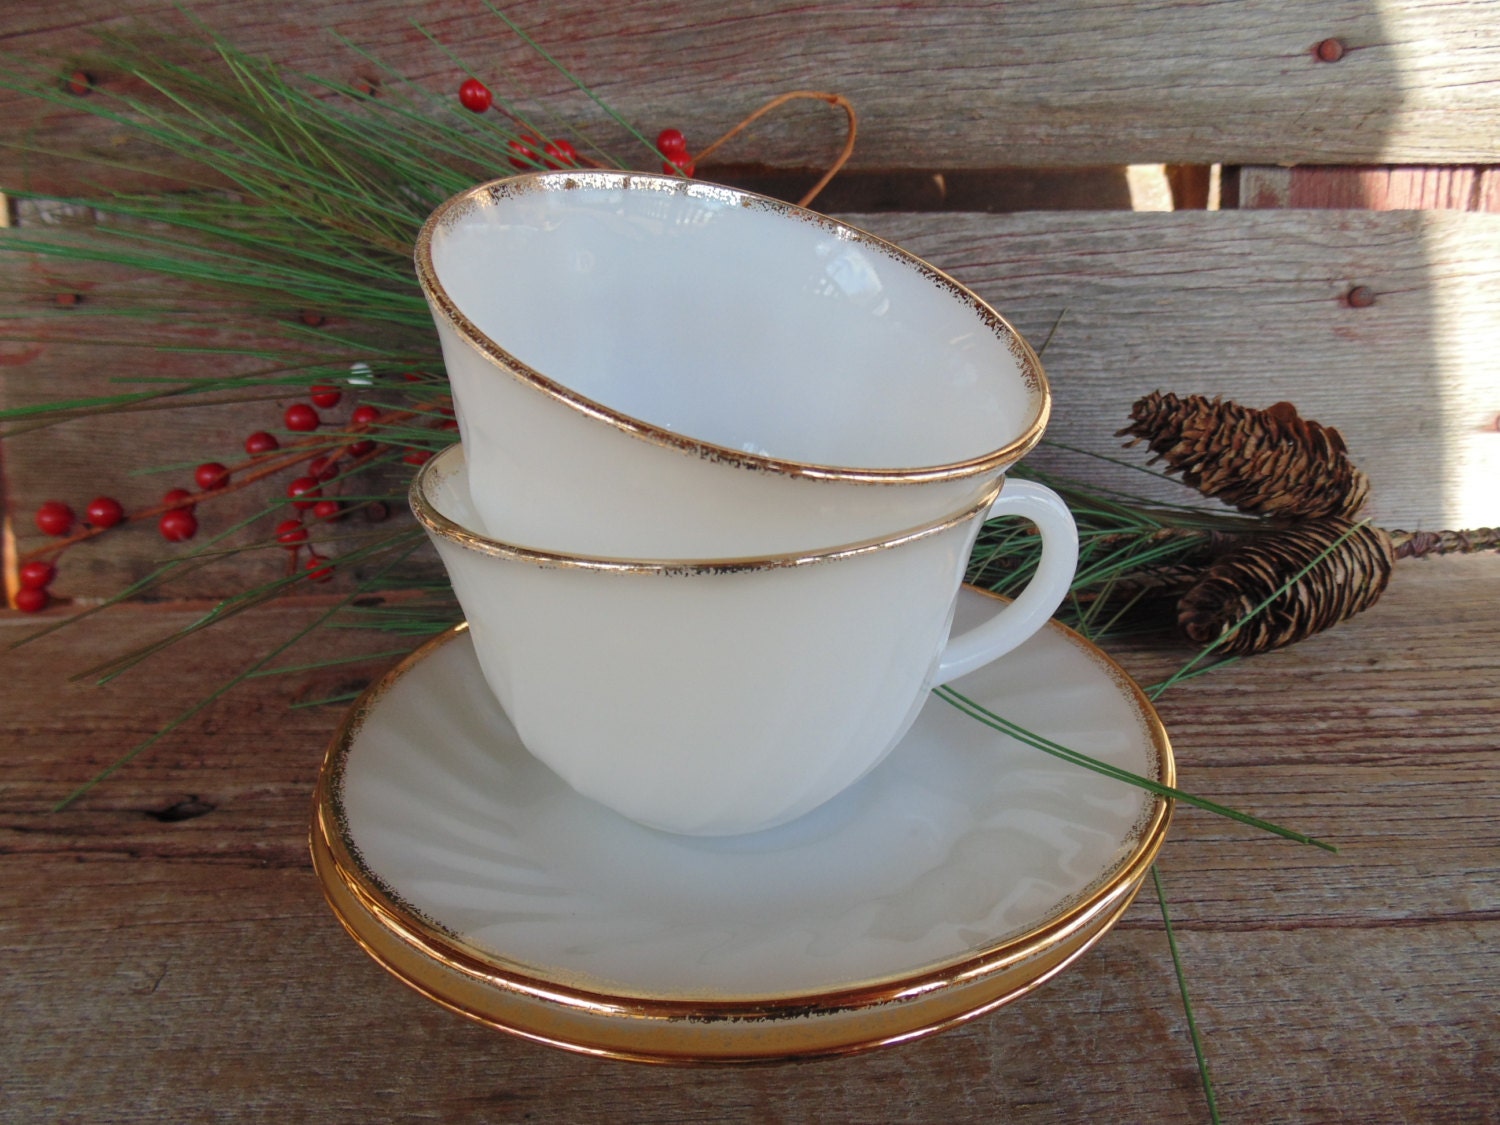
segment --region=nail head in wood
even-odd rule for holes
[[[1368,286],[1360,285],[1350,289],[1346,295],[1347,304],[1352,308],[1367,308],[1373,306],[1376,301],[1376,293]]]
[[[1332,63],[1340,60],[1345,56],[1346,48],[1342,41],[1337,38],[1330,37],[1319,42],[1315,48],[1315,56],[1319,61]]]

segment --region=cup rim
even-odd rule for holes
[[[1039,355],[1007,319],[961,282],[898,245],[832,217],[759,193],[683,177],[631,171],[576,170],[528,172],[492,180],[459,192],[439,205],[422,225],[413,248],[417,278],[431,309],[445,320],[489,365],[569,408],[637,438],[718,463],[791,477],[873,484],[916,484],[963,478],[1000,469],[1021,459],[1039,442],[1050,417],[1052,395]],[[432,258],[433,236],[473,207],[492,206],[504,198],[539,191],[565,191],[579,188],[662,191],[715,198],[740,207],[766,210],[815,225],[903,263],[965,303],[1008,344],[1037,406],[1022,432],[1006,444],[974,457],[935,465],[912,467],[866,467],[824,464],[773,457],[710,442],[645,421],[586,396],[521,361],[485,335],[458,307],[439,279]]]
[[[731,556],[718,558],[646,559],[582,555],[507,542],[465,526],[441,512],[429,494],[440,477],[450,477],[460,470],[451,462],[467,460],[462,444],[456,442],[423,463],[409,487],[409,503],[415,516],[428,532],[461,548],[497,558],[523,562],[548,569],[578,569],[604,572],[682,576],[755,572],[809,566],[886,550],[943,533],[966,522],[988,508],[1000,493],[1007,478],[1000,476],[979,500],[934,521],[886,535],[819,549],[754,556]]]

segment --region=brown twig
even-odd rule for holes
[[[1500,528],[1478,528],[1473,530],[1432,532],[1422,531],[1392,530],[1388,532],[1393,545],[1395,558],[1422,558],[1432,555],[1467,553],[1488,550],[1500,550]]]

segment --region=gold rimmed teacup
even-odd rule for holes
[[[976,501],[1041,438],[1051,400],[1039,358],[999,313],[944,272],[874,235],[787,203],[714,184],[637,173],[581,170],[515,176],[464,191],[433,212],[416,241],[417,271],[440,335],[480,516],[522,541],[583,554],[655,558],[702,558],[794,552],[878,536],[938,519]]]

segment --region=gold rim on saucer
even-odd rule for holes
[[[481,949],[423,915],[367,866],[343,816],[342,791],[346,767],[361,728],[396,681],[467,631],[462,624],[422,646],[373,685],[350,710],[330,744],[316,787],[310,841],[315,870],[334,913],[361,948],[397,978],[442,1006],[488,1026],[571,1051],[633,1061],[682,1064],[749,1063],[845,1055],[929,1035],[991,1011],[1029,992],[1062,971],[1102,937],[1132,902],[1165,838],[1173,802],[1159,797],[1142,801],[1143,814],[1116,857],[1085,890],[1050,908],[1023,932],[1003,937],[936,964],[825,989],[798,989],[788,994],[693,998],[585,983]],[[1165,730],[1149,701],[1118,664],[1079,635],[1053,621],[1047,626],[1105,674],[1139,719],[1161,783],[1175,784],[1175,766]]]
[[[561,404],[643,440],[720,463],[791,477],[876,484],[916,484],[961,478],[991,472],[1017,462],[1040,441],[1051,412],[1051,394],[1041,360],[1023,336],[1001,314],[956,279],[891,242],[831,217],[758,193],[680,177],[637,172],[591,170],[521,173],[475,186],[444,201],[428,218],[417,235],[414,252],[416,275],[430,305],[481,357],[502,373],[536,389]],[[502,199],[532,192],[574,190],[580,188],[666,192],[714,198],[744,209],[764,210],[811,224],[867,249],[907,264],[928,281],[970,307],[998,338],[1002,339],[1020,366],[1021,379],[1036,397],[1036,411],[1020,435],[1000,447],[971,458],[945,464],[901,468],[828,465],[772,457],[705,441],[640,419],[585,396],[528,365],[493,341],[464,314],[441,283],[431,257],[434,233],[458,221],[473,208],[492,206]]]

